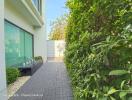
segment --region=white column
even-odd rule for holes
[[[46,23],[45,16],[45,0],[42,0],[42,15],[44,23],[44,24],[41,28],[37,28],[35,29],[36,33],[34,35],[34,56],[42,56],[44,61],[48,60],[47,59],[47,48],[46,33],[46,26],[45,21]]]
[[[0,0],[0,100],[7,100],[6,93],[6,80],[5,65],[5,49],[4,45],[5,47],[4,38],[4,0]]]
[[[47,60],[47,37],[46,24],[46,12],[45,14],[46,10],[46,2],[45,1],[47,0],[42,0],[42,6],[43,4],[42,9],[42,17],[43,15],[44,24],[42,28],[44,29],[44,32],[42,32],[44,39],[43,43],[44,41],[44,49],[43,47],[44,53],[44,58],[46,62]]]

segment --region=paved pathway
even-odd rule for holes
[[[29,81],[27,81],[25,85],[20,89],[18,91],[15,96],[16,97],[12,97],[11,100],[72,100],[72,94],[71,90],[70,83],[69,79],[67,75],[66,69],[63,62],[47,62],[31,77]]]

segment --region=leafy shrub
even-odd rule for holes
[[[67,68],[71,77],[73,87],[74,95],[75,100],[131,100],[132,94],[132,24],[132,5],[131,0],[67,0],[67,6],[70,10],[70,15],[69,17],[66,38],[66,42],[65,61]]]
[[[43,62],[43,60],[41,56],[36,56],[38,57],[34,57],[35,61],[38,61]]]
[[[15,68],[10,67],[6,68],[6,74],[7,80],[7,84],[10,84],[14,82],[15,80],[16,82],[16,80],[20,75],[20,73],[18,69],[16,68]]]

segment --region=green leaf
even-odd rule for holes
[[[116,88],[111,88],[108,92],[107,94],[110,95],[118,91],[119,90],[114,89]]]
[[[110,96],[111,100],[116,100],[114,97]]]
[[[127,92],[120,92],[119,96],[121,97],[119,98],[122,98],[127,95]]]
[[[106,39],[107,43],[108,42],[110,41],[110,37],[109,35]]]
[[[122,81],[121,85],[121,89],[123,89],[124,83],[125,85],[126,80]]]
[[[107,100],[107,97],[102,97],[101,99],[101,97],[97,100]]]
[[[125,70],[114,70],[110,72],[109,75],[122,75],[130,73],[129,72]]]
[[[132,97],[129,97],[128,100],[132,100]]]

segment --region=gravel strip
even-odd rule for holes
[[[29,80],[31,76],[23,76],[21,77],[20,77],[13,83],[9,85],[8,84],[7,91],[8,95],[8,99],[15,94],[20,87],[23,86],[24,83],[27,83],[25,82]]]

